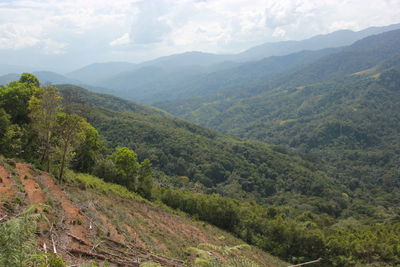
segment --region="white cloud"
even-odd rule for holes
[[[111,47],[112,46],[116,46],[128,44],[130,43],[130,38],[129,33],[126,33],[124,34],[120,37],[114,40],[109,43]]]
[[[269,1],[265,9],[265,22],[267,27],[273,30],[273,36],[280,36],[285,39],[303,39],[318,34],[323,34],[342,29],[360,30],[372,26],[382,26],[395,23],[399,23],[400,1],[398,0],[385,1],[375,0],[355,0],[351,1],[347,0],[326,0],[322,1],[316,0],[282,0],[278,1]],[[284,35],[276,34],[285,31]]]
[[[29,47],[36,45],[40,41],[36,36],[40,34],[40,30],[34,26],[30,25],[24,25],[8,23],[0,24],[0,49],[19,49]]]
[[[67,52],[64,49],[69,45],[66,43],[58,42],[50,39],[46,39],[42,41],[43,49],[44,53],[49,54],[53,54],[57,55],[58,54],[63,54]]]
[[[161,0],[143,0],[135,3],[135,12],[133,15],[134,22],[132,23],[132,27],[130,33],[130,38],[133,43],[140,44],[158,43],[163,41],[166,35],[172,30],[165,15],[167,14],[168,10],[168,2]]]
[[[42,29],[33,25],[14,24],[10,23],[0,25],[0,49],[11,50],[25,49],[32,47],[41,47],[43,52],[46,54],[60,54],[64,53],[64,49],[67,45],[66,43],[58,42],[54,40],[50,39],[39,39],[42,34]]]

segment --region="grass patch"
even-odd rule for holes
[[[81,186],[82,184],[86,188],[95,189],[105,194],[112,194],[118,196],[122,198],[135,200],[145,202],[150,202],[139,195],[133,192],[129,191],[126,187],[119,185],[111,183],[106,182],[101,179],[88,174],[77,173],[71,172],[73,171],[68,171],[66,175],[67,180],[73,183],[77,184]]]

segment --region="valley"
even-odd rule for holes
[[[0,217],[0,266],[11,266],[287,266],[312,261],[318,266],[397,266],[400,262],[400,109],[400,35],[399,24],[356,31],[338,31],[304,40],[262,44],[236,54],[220,54],[189,52],[162,57],[140,63],[118,62],[95,63],[63,74],[32,68],[32,73],[18,73],[18,66],[6,65],[13,71],[0,77]]]

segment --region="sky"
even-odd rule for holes
[[[140,62],[171,54],[189,51],[198,51],[223,54],[237,53],[259,44],[287,40],[300,40],[319,34],[324,34],[343,29],[360,30],[373,26],[383,26],[400,22],[400,0],[0,0],[0,64],[21,65],[63,71],[67,71],[95,62],[117,61]]]

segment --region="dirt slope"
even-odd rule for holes
[[[12,182],[10,178],[10,175],[6,168],[2,166],[0,166],[0,213],[6,214],[5,213],[4,206],[5,202],[13,197]]]
[[[96,178],[82,175],[86,180],[75,179],[60,185],[52,176],[47,173],[35,170],[27,164],[17,163],[7,164],[0,160],[0,220],[11,218],[28,205],[41,203],[47,205],[37,211],[44,213],[49,220],[50,224],[41,224],[37,244],[43,252],[44,243],[50,253],[55,249],[70,264],[82,264],[92,260],[100,263],[107,262],[113,266],[136,266],[148,262],[158,263],[162,266],[193,266],[196,258],[196,253],[204,253],[198,247],[207,248],[206,257],[211,257],[222,263],[233,256],[223,252],[244,242],[217,228],[176,213],[164,207],[159,207],[131,193],[128,198],[118,192],[119,188],[113,191],[109,185]],[[264,252],[252,247],[242,250],[237,250],[235,256],[256,263],[260,266],[287,266],[286,264]]]

